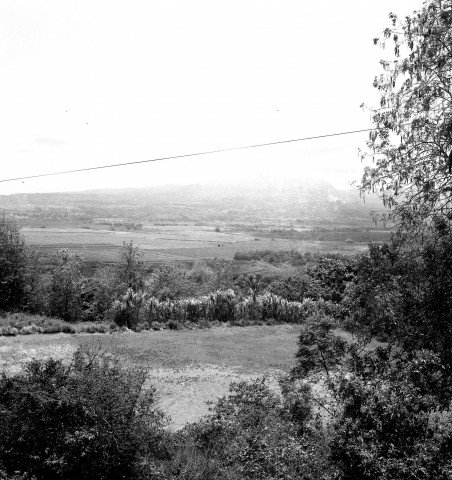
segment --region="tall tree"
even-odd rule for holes
[[[384,72],[375,78],[374,86],[380,93],[380,108],[371,110],[376,130],[370,132],[368,146],[370,151],[363,153],[363,157],[369,155],[373,157],[373,167],[366,167],[360,187],[362,192],[379,191],[384,203],[389,209],[389,217],[401,227],[400,231],[409,232],[415,235],[425,231],[431,225],[432,219],[440,217],[449,223],[452,217],[452,0],[426,0],[419,11],[401,20],[394,14],[390,14],[391,26],[385,29],[382,38],[375,38],[374,43],[384,47],[387,42],[393,43],[393,59],[380,61]]]

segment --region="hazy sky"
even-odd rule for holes
[[[374,75],[380,72],[379,59],[391,54],[373,46],[372,40],[388,23],[388,12],[406,15],[422,5],[420,0],[319,0],[91,0],[85,1],[1,0],[0,9],[0,179],[254,144],[371,127],[369,114],[359,108],[362,101],[376,106],[379,100],[372,86]],[[140,186],[170,183],[195,183],[215,180],[252,178],[268,182],[281,175],[322,177],[340,187],[361,176],[362,166],[356,149],[364,146],[367,133],[339,137],[91,172],[0,184],[0,194],[20,192],[78,190],[91,188]]]

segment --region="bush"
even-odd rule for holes
[[[304,276],[298,276],[272,282],[268,287],[268,290],[272,293],[282,297],[289,301],[295,301],[300,302],[307,298],[318,299],[321,292],[321,287],[318,281],[306,275]]]
[[[326,300],[331,300],[335,302],[341,302],[343,298],[347,286],[354,278],[356,268],[354,258],[334,258],[334,256],[323,256],[319,258],[316,266],[307,270],[307,273],[318,282],[321,287],[319,294]]]
[[[292,371],[292,376],[304,378],[311,373],[322,371],[329,375],[330,371],[340,364],[346,352],[346,343],[331,332],[335,322],[319,314],[309,318],[305,324],[301,327],[298,343],[298,350],[296,356],[296,365]]]
[[[323,479],[331,468],[326,457],[327,447],[320,430],[308,427],[311,417],[308,396],[297,396],[297,400],[292,396],[286,400],[271,390],[263,379],[250,382],[242,382],[231,385],[231,395],[220,399],[212,409],[211,414],[182,432],[173,444],[172,460],[166,464],[164,478],[195,479],[203,480],[214,479],[260,480],[265,479]],[[300,424],[304,424],[305,428],[300,429]]]
[[[452,340],[452,324],[449,319],[452,307],[452,228],[438,226],[439,230],[426,240],[422,246],[411,245],[402,249],[399,244],[370,245],[368,254],[360,257],[357,263],[356,275],[353,281],[347,288],[345,302],[351,313],[349,325],[358,332],[370,335],[388,335],[404,349],[414,351],[429,349],[440,355],[448,369],[452,369],[452,351],[450,347]]]
[[[389,480],[408,479],[443,480],[450,479],[452,474],[452,413],[450,409],[451,390],[445,369],[438,356],[421,351],[415,358],[403,356],[398,359],[388,357],[388,351],[378,350],[360,357],[348,375],[344,375],[337,383],[335,389],[340,407],[333,423],[333,434],[331,444],[331,458],[341,471],[341,479],[380,479]]]
[[[6,335],[12,331],[16,334],[50,333],[57,333],[61,332],[68,333],[75,333],[76,331],[72,325],[67,323],[62,320],[55,318],[38,315],[34,315],[22,312],[20,313],[7,314],[3,317],[0,317],[0,335]]]
[[[179,322],[172,320],[170,320],[167,324],[167,328],[171,330],[180,330],[183,328],[181,324]]]
[[[141,391],[147,374],[143,369],[133,368],[122,369],[115,358],[93,348],[85,348],[77,350],[69,366],[53,359],[29,363],[21,374],[14,376],[3,375],[0,381],[0,432],[0,470],[4,470],[7,475],[20,474],[33,476],[37,479],[118,479],[133,478],[140,458],[146,455],[155,457],[161,454],[162,418],[154,404],[154,390]]]

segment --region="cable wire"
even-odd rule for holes
[[[37,178],[82,172],[132,165],[176,159],[213,154],[218,153],[249,149],[254,148],[258,148],[270,146],[325,138],[346,135],[378,130],[382,128],[367,128],[369,129],[364,129],[320,135],[287,140],[278,141],[258,144],[228,148],[192,153],[142,160],[104,165],[92,167],[54,172],[45,173],[27,176],[4,179],[0,179],[0,183]]]

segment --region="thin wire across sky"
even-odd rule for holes
[[[27,176],[4,179],[0,179],[0,183],[38,178],[76,173],[104,169],[140,164],[184,158],[190,157],[207,155],[255,148],[260,148],[277,145],[305,141],[320,139],[331,137],[360,133],[378,130],[378,128],[369,128],[365,129],[355,130],[344,132],[340,132],[307,137],[257,144],[220,149],[192,153],[142,160],[103,165],[78,169],[67,170],[63,171],[51,172]]]

